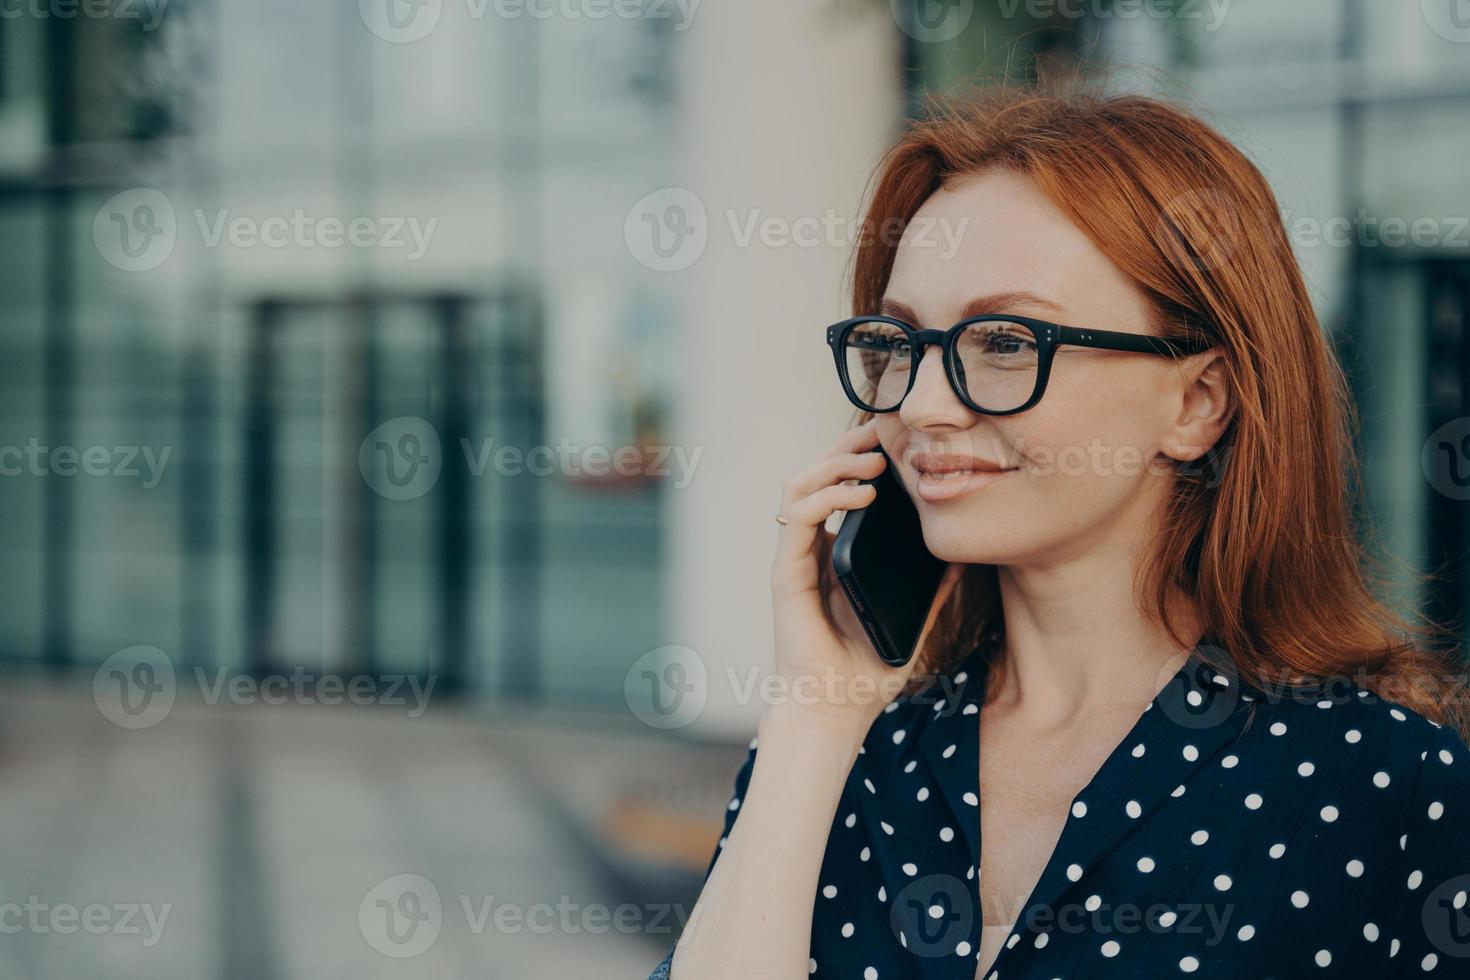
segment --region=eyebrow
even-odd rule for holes
[[[960,312],[960,320],[984,314],[1007,312],[1016,307],[1042,308],[1055,313],[1061,313],[1060,305],[1035,294],[1025,291],[1006,291],[973,298],[967,302]],[[913,309],[900,301],[884,298],[880,304],[880,313],[918,326],[919,319]]]

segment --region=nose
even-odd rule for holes
[[[945,373],[941,348],[936,344],[923,343],[915,353],[918,360],[913,386],[901,403],[898,414],[909,429],[967,428],[975,422],[975,415],[959,400]]]

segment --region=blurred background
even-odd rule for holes
[[[0,978],[644,977],[678,934],[719,835],[727,794],[760,710],[759,682],[769,668],[769,572],[782,479],[838,435],[849,419],[821,329],[847,313],[842,283],[871,169],[924,94],[1077,64],[1194,106],[1242,147],[1272,180],[1324,325],[1340,348],[1360,401],[1369,529],[1398,567],[1401,602],[1457,623],[1470,611],[1470,4],[1463,0],[754,0],[0,0],[0,596]]]

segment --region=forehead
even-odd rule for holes
[[[1024,290],[1045,297],[1078,319],[1100,309],[1121,315],[1134,302],[1132,283],[1026,176],[1009,170],[994,169],[959,179],[928,197],[906,228],[897,250],[886,297],[909,306],[930,326],[942,326],[958,317],[958,313],[973,296]]]

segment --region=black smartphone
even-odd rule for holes
[[[832,554],[833,568],[856,614],[881,660],[898,667],[912,659],[948,564],[932,555],[924,543],[920,515],[899,479],[893,461],[884,453],[887,464],[877,477],[862,482],[876,487],[876,497],[867,507],[846,512],[835,539]]]

